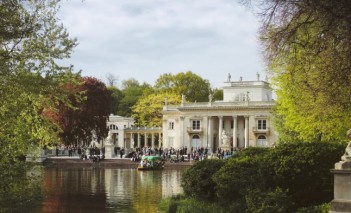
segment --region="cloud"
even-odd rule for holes
[[[242,6],[237,4],[232,0],[178,0],[174,1],[160,0],[87,0],[83,1],[63,1],[61,7],[60,18],[72,36],[77,37],[80,44],[76,49],[70,62],[74,64],[77,69],[83,69],[83,74],[102,78],[108,73],[115,73],[121,80],[133,77],[140,81],[145,81],[152,84],[161,74],[168,72],[174,73],[191,70],[197,73],[202,77],[209,80],[214,86],[219,87],[226,78],[228,72],[242,74],[254,79],[255,73],[263,70],[262,64],[259,59],[257,36],[258,23],[253,15]]]

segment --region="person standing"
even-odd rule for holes
[[[122,158],[124,153],[124,148],[122,147],[120,151],[120,158]]]

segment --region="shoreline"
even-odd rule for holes
[[[90,167],[115,168],[134,168],[136,169],[139,163],[140,162],[135,162],[130,159],[131,158],[127,158],[119,159],[121,158],[111,159],[105,159],[98,162],[93,162],[90,160],[82,160],[77,157],[50,157],[41,163],[44,167],[68,167],[72,168],[73,167]],[[164,167],[164,169],[171,168],[171,169],[189,167],[195,163],[191,161],[187,162],[183,162],[173,163],[166,161]]]

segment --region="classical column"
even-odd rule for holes
[[[159,148],[163,147],[163,143],[162,145],[163,141],[163,137],[162,132],[159,132],[159,147],[158,145]]]
[[[142,146],[141,145],[141,137],[139,132],[137,135],[137,139],[138,147]]]
[[[150,133],[152,134],[152,148],[154,148],[155,144],[155,140],[154,133]]]
[[[211,146],[213,138],[212,135],[213,135],[212,124],[212,116],[209,116],[208,119],[208,133],[207,137],[208,137],[207,139],[208,143],[207,145],[209,150],[211,150]]]
[[[144,133],[144,146],[148,146],[147,142],[147,138],[148,134],[146,133]]]
[[[133,133],[130,133],[130,148],[134,148],[134,142]]]
[[[218,133],[219,137],[219,145],[221,145],[223,143],[222,140],[223,124],[223,116],[218,116],[219,118],[219,135]]]
[[[237,115],[233,116],[233,148],[236,148],[237,146],[237,116],[235,116]]]
[[[245,116],[245,148],[248,148],[249,144],[249,116]]]
[[[181,146],[185,146],[184,141],[184,134],[186,131],[184,129],[184,118],[185,118],[184,116],[180,116],[179,126],[180,130],[181,131],[177,131],[179,135],[179,140],[180,142],[179,147]]]

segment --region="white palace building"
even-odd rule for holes
[[[111,115],[108,124],[113,140],[113,145],[126,148],[131,148],[144,146],[161,147],[172,147],[176,149],[186,146],[190,152],[190,147],[201,147],[208,148],[210,152],[215,152],[219,148],[245,148],[251,146],[272,147],[277,139],[277,134],[274,130],[272,123],[271,111],[275,103],[272,97],[272,92],[268,82],[259,79],[258,73],[256,81],[243,81],[241,77],[239,81],[231,81],[229,76],[223,87],[223,101],[213,101],[211,96],[209,102],[186,103],[183,95],[181,105],[168,105],[166,100],[162,111],[163,117],[162,128],[148,128],[134,127],[134,119]]]

